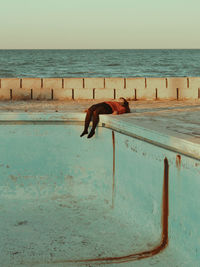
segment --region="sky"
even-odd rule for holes
[[[200,4],[200,0],[97,0],[0,0],[0,49],[166,49],[191,49],[200,48],[200,20],[199,16]]]

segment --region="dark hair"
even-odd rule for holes
[[[126,113],[130,113],[129,103],[125,98],[121,97],[120,98],[124,100],[124,103],[121,105],[125,107],[126,111]]]

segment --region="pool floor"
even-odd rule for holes
[[[1,260],[7,266],[17,264],[58,263],[73,260],[109,257],[117,257],[140,251],[154,245],[148,242],[153,239],[144,232],[144,226],[140,228],[140,224],[135,221],[127,220],[108,205],[103,205],[95,199],[78,200],[71,196],[61,196],[59,197],[53,196],[49,199],[37,200],[7,200],[5,208],[2,204],[0,210],[1,224],[0,222],[1,236],[0,244],[1,248],[0,255]]]

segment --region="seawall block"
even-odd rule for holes
[[[85,88],[104,88],[104,78],[84,78]]]
[[[30,89],[37,88],[37,89],[41,88],[41,79],[39,78],[22,78],[22,88],[26,89]]]
[[[110,99],[114,99],[114,90],[108,89],[110,90],[104,89],[95,89],[95,99],[103,99],[105,98]]]
[[[167,86],[168,84],[167,88],[177,88],[181,89],[188,88],[188,78],[184,77],[185,78],[167,78]]]
[[[52,91],[51,89],[43,88],[41,89],[34,89],[32,93],[32,99],[37,100],[51,100],[52,98]]]
[[[93,89],[74,89],[74,98],[75,100],[80,99],[93,99]]]
[[[10,89],[6,88],[1,88],[0,91],[0,100],[10,100]]]
[[[145,89],[140,89],[136,90],[136,99],[139,100],[155,100],[156,98],[156,90],[153,88],[149,89],[151,88],[143,88]]]
[[[126,88],[129,89],[144,89],[145,87],[145,78],[126,78]]]
[[[159,99],[163,100],[161,99],[165,100],[163,99],[170,100],[176,100],[177,98],[177,89],[175,88],[164,88],[166,89],[161,88],[157,88],[157,99]]]
[[[134,101],[135,97],[135,89],[118,89],[120,90],[116,90],[116,97],[117,99],[121,97],[133,99]]]
[[[64,78],[64,88],[68,89],[77,88],[83,88],[83,78]]]
[[[12,100],[30,100],[31,98],[31,89],[20,89],[22,88],[16,90],[12,90]]]
[[[166,78],[146,78],[146,86],[149,90],[149,88],[156,89],[154,88],[158,88],[162,89],[161,88],[165,89],[166,87]]]
[[[105,78],[105,88],[108,89],[124,89],[124,87],[125,83],[124,78]]]
[[[68,100],[72,99],[72,89],[55,89],[57,90],[53,90],[53,99],[56,100]]]
[[[54,89],[58,88],[58,89],[62,88],[62,79],[60,78],[44,78],[43,81],[43,88],[47,88]]]
[[[1,78],[1,88],[4,89],[4,88],[7,89],[19,89],[20,87],[20,79],[18,78]]]
[[[190,77],[189,80],[189,88],[193,89],[194,88],[200,88],[200,77]]]
[[[181,100],[188,99],[198,99],[198,88],[196,87],[197,88],[193,87],[195,88],[190,89],[192,88],[183,89],[179,90],[179,94],[178,98]]]

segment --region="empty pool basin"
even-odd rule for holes
[[[0,221],[1,247],[0,256],[1,266],[91,266],[112,264],[110,266],[147,266],[151,264],[161,266],[198,266],[199,260],[200,236],[198,228],[200,219],[199,210],[199,184],[200,164],[199,159],[194,155],[176,151],[160,142],[134,136],[134,128],[125,132],[121,129],[117,129],[115,125],[102,120],[93,139],[79,138],[83,125],[81,116],[70,114],[16,114],[1,114],[0,129],[0,201]]]

